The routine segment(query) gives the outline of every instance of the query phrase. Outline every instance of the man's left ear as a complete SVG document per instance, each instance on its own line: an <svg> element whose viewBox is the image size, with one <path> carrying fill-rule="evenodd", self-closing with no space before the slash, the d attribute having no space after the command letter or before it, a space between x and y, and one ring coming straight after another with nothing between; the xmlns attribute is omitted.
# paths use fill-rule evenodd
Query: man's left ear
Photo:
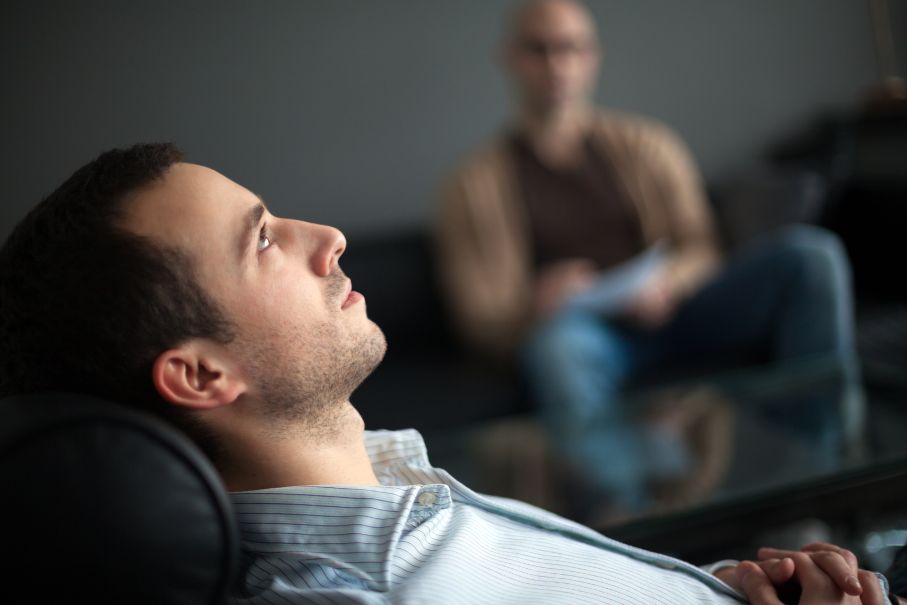
<svg viewBox="0 0 907 605"><path fill-rule="evenodd" d="M162 398L173 404L193 409L209 409L232 404L242 394L248 389L248 382L236 361L222 345L208 340L195 339L163 352L156 359L152 368L152 378L156 389Z"/></svg>

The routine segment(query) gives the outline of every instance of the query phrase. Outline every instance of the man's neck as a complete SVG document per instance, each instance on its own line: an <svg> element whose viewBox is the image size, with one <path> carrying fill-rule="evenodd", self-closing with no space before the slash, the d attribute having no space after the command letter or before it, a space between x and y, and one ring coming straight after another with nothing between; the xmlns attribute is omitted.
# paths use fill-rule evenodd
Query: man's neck
<svg viewBox="0 0 907 605"><path fill-rule="evenodd" d="M537 155L547 164L554 166L567 166L575 164L581 156L582 142L589 129L592 111L587 105L583 104L546 111L533 111L525 107L520 118L520 128Z"/></svg>
<svg viewBox="0 0 907 605"><path fill-rule="evenodd" d="M243 491L279 487L307 485L379 485L364 446L362 418L347 401L334 428L316 433L304 427L294 430L290 428L278 433L262 431L240 437L240 443L231 443L229 460L220 461L218 468L229 491Z"/></svg>

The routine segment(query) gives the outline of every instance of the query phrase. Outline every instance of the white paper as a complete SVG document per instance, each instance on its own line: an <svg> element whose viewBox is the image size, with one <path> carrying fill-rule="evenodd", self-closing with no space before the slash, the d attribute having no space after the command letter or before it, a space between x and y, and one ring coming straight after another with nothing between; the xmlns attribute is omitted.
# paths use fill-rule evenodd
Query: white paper
<svg viewBox="0 0 907 605"><path fill-rule="evenodd" d="M593 311L605 315L613 315L623 311L630 302L645 286L664 264L667 254L667 247L663 241L659 241L640 254L608 270L601 272L589 288L578 293L569 299L566 304L571 307Z"/></svg>

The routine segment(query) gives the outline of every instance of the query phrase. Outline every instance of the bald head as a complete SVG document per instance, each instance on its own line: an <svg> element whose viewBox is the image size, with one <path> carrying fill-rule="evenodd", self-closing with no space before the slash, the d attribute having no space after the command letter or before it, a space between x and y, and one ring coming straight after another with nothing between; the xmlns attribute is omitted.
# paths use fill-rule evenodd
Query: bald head
<svg viewBox="0 0 907 605"><path fill-rule="evenodd" d="M580 33L592 43L597 43L597 35L594 20L585 5L574 0L527 0L517 5L508 21L507 35L509 44L518 43L523 35L532 33L540 23L553 22L562 27L568 27L576 33Z"/></svg>
<svg viewBox="0 0 907 605"><path fill-rule="evenodd" d="M507 35L505 53L507 67L524 108L534 113L543 113L566 110L586 104L592 92L599 63L599 45L594 21L585 6L573 0L530 0L519 5L512 16Z"/></svg>

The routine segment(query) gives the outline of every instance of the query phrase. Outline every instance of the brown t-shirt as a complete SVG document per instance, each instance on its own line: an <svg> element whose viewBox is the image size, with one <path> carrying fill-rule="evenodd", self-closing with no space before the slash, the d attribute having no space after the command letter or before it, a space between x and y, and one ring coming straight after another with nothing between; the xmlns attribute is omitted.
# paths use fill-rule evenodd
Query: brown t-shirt
<svg viewBox="0 0 907 605"><path fill-rule="evenodd" d="M510 138L521 195L529 220L535 269L556 261L573 258L589 258L601 269L608 268L630 258L643 250L644 242L640 221L634 205L619 188L612 177L612 168L604 154L588 137L584 140L582 157L577 166L566 168L554 168L544 164L524 136L517 134Z"/></svg>

